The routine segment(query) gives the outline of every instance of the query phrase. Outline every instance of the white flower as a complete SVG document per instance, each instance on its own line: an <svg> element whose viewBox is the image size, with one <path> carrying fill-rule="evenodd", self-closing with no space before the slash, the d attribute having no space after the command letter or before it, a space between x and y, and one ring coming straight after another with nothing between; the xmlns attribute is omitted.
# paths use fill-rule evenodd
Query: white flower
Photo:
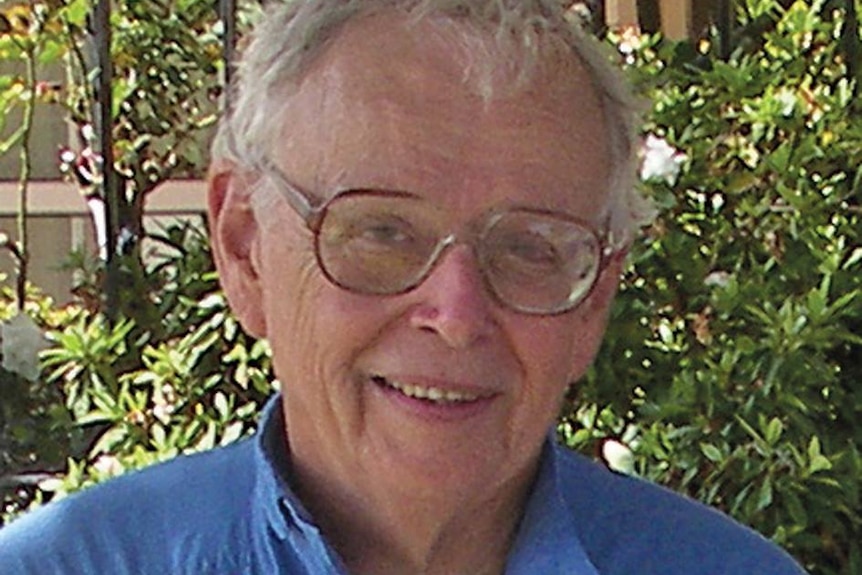
<svg viewBox="0 0 862 575"><path fill-rule="evenodd" d="M28 315L20 313L9 321L0 323L0 339L2 339L2 367L7 371L17 373L29 380L34 381L38 378L40 373L38 355L40 351L47 348L49 344L42 332Z"/></svg>
<svg viewBox="0 0 862 575"><path fill-rule="evenodd" d="M796 94L792 91L788 89L784 89L775 94L775 99L779 104L781 109L780 110L781 115L785 117L790 117L793 113L796 106L797 100Z"/></svg>
<svg viewBox="0 0 862 575"><path fill-rule="evenodd" d="M87 142L91 142L95 140L96 136L94 128L91 124L86 124L81 127L80 135Z"/></svg>
<svg viewBox="0 0 862 575"><path fill-rule="evenodd" d="M686 155L672 147L665 139L649 134L644 143L642 150L642 162L640 172L640 177L643 181L658 180L663 180L669 185L674 185L678 176L682 165L687 159Z"/></svg>
<svg viewBox="0 0 862 575"><path fill-rule="evenodd" d="M731 274L725 271L713 271L706 276L704 280L704 285L708 287L718 287L722 288L726 287L732 278Z"/></svg>
<svg viewBox="0 0 862 575"><path fill-rule="evenodd" d="M617 48L627 64L631 65L636 62L636 52L641 49L643 42L640 32L636 26L628 26L622 30L617 43Z"/></svg>
<svg viewBox="0 0 862 575"><path fill-rule="evenodd" d="M602 445L602 457L609 469L622 474L630 475L634 475L634 457L633 453L629 447L621 442L613 439L606 439Z"/></svg>
<svg viewBox="0 0 862 575"><path fill-rule="evenodd" d="M68 148L63 148L60 153L60 161L64 164L70 164L74 162L77 158L77 154L72 150Z"/></svg>
<svg viewBox="0 0 862 575"><path fill-rule="evenodd" d="M123 472L124 468L121 462L114 455L103 454L98 457L98 459L94 462L93 467L100 475L107 476L115 476L120 474Z"/></svg>

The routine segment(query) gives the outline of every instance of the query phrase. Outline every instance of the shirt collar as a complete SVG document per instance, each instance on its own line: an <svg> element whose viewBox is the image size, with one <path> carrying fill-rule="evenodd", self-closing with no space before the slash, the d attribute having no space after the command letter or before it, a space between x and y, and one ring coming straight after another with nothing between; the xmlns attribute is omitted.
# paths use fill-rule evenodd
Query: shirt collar
<svg viewBox="0 0 862 575"><path fill-rule="evenodd" d="M539 471L530 494L518 532L507 562L506 575L599 575L597 570L590 561L578 536L578 528L570 505L563 496L559 460L561 447L556 444L553 434L549 434L543 447ZM255 437L255 452L257 501L262 503L266 519L278 537L283 540L288 538L291 529L318 531L310 515L290 486L285 473L290 467L289 452L285 442L286 430L280 394L276 394L267 403L262 411L259 429Z"/></svg>
<svg viewBox="0 0 862 575"><path fill-rule="evenodd" d="M292 528L317 530L310 515L290 486L286 473L290 468L289 451L286 445L286 428L282 406L281 394L276 394L267 401L261 413L259 428L255 438L255 453L257 502L262 504L266 518L280 539L286 539Z"/></svg>
<svg viewBox="0 0 862 575"><path fill-rule="evenodd" d="M563 496L559 461L561 448L550 433L544 445L538 475L533 485L517 535L507 563L506 575L528 575L538 573L545 575L598 575L598 571L589 558L578 536L578 527L571 506Z"/></svg>
<svg viewBox="0 0 862 575"><path fill-rule="evenodd" d="M311 515L291 488L288 478L290 467L289 449L280 393L275 395L267 403L262 412L259 430L255 438L255 470L256 476L254 513L263 513L263 519L280 541L290 545L309 573L322 574L346 573L339 559L324 538L322 532L312 519Z"/></svg>

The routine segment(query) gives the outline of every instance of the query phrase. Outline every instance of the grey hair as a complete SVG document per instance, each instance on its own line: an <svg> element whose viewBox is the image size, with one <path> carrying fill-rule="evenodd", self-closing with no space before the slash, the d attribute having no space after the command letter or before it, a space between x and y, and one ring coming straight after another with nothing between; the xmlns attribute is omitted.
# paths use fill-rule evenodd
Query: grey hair
<svg viewBox="0 0 862 575"><path fill-rule="evenodd" d="M223 116L212 147L213 160L226 159L251 167L265 165L282 124L280 114L286 96L296 89L316 60L346 24L377 14L396 11L404 14L413 22L431 19L454 28L469 59L464 82L473 82L485 99L493 99L500 89L513 89L529 80L542 61L546 49L561 48L579 57L587 69L599 94L609 130L609 145L613 169L609 185L608 230L612 247L623 248L630 242L639 227L651 221L655 214L653 206L637 186L638 151L640 146L639 127L642 107L600 43L582 30L576 15L557 0L279 0L270 4L256 27L237 67L237 80L231 91L232 106ZM511 85L500 85L500 73ZM492 38L491 45L482 38Z"/></svg>

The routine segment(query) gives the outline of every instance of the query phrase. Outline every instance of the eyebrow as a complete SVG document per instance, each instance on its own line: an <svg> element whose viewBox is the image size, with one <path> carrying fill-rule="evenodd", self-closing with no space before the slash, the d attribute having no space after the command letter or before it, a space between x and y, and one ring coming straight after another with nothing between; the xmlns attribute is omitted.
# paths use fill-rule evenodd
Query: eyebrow
<svg viewBox="0 0 862 575"><path fill-rule="evenodd" d="M404 197L409 197L439 205L420 192L411 191L410 187L369 185L337 185L332 187L335 191L323 198L309 193L303 188L297 185L268 157L264 157L259 168L266 175L273 177L280 188L288 193L284 194L293 209L311 226L319 219L323 207L333 198L344 193L356 191L366 191L381 194L390 193ZM609 241L611 215L607 207L600 211L597 218L589 218L540 203L526 203L522 201L514 201L510 203L499 203L486 209L483 213L490 213L511 210L524 210L570 220L590 227L602 241ZM576 193L577 187L573 186L569 193ZM346 174L342 171L339 180Z"/></svg>

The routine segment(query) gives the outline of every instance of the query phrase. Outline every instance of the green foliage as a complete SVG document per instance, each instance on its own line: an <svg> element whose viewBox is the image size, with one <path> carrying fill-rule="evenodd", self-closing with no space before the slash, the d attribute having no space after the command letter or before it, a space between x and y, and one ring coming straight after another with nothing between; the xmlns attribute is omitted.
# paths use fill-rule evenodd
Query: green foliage
<svg viewBox="0 0 862 575"><path fill-rule="evenodd" d="M33 495L34 484L45 477L44 470L61 469L68 454L80 452L84 448L83 435L74 425L72 415L63 408L63 390L57 385L42 378L32 382L16 373L0 368L0 454L0 498L4 502L0 512L13 513L25 505ZM24 313L35 319L41 328L51 331L62 331L65 325L76 320L80 310L73 308L56 308L51 300L32 288L28 293ZM1 289L0 294L0 321L7 321L18 313L17 297L8 289Z"/></svg>
<svg viewBox="0 0 862 575"><path fill-rule="evenodd" d="M853 388L862 378L862 225L862 119L842 3L822 1L739 0L735 51L727 61L716 57L712 43L672 43L657 37L623 37L629 72L653 105L645 127L685 153L687 159L676 182L650 181L645 185L662 209L659 218L635 246L599 360L573 394L561 420L560 434L572 446L592 454L603 437L617 438L634 449L636 473L723 509L777 541L802 561L813 575L853 575L862 572L862 505L860 501L862 400ZM268 348L245 335L227 309L217 285L204 233L189 227L172 227L153 240L159 254L137 279L130 303L144 299L152 305L150 320L108 322L93 306L59 309L34 293L28 297L28 311L48 332L55 345L43 355L43 379L32 383L0 370L4 401L0 405L0 487L7 517L29 504L180 453L227 443L249 432L261 403L272 390ZM195 3L124 3L116 16L118 166L136 193L175 173L196 173L199 156L191 133L209 122L206 87L217 70L212 15ZM66 3L65 30L75 32L90 5L82 0ZM27 86L0 76L0 106L21 97ZM38 470L52 478L22 490L13 475ZM81 302L99 302L101 282L96 279L80 288ZM13 315L10 302L0 314Z"/></svg>
<svg viewBox="0 0 862 575"><path fill-rule="evenodd" d="M74 414L78 425L98 430L84 465L79 465L59 483L49 487L63 493L124 469L141 467L156 461L234 441L249 432L262 402L273 390L267 345L246 336L227 309L224 297L219 291L204 233L192 226L174 226L156 239L164 248L147 275L160 280L155 292L164 328L157 334L136 331L128 319L107 328L103 316L93 315L70 327L58 339L59 346L44 353L46 367L52 371L51 379L63 381L68 409Z"/></svg>
<svg viewBox="0 0 862 575"><path fill-rule="evenodd" d="M218 14L213 5L205 2L148 0L117 4L112 23L113 33L112 59L116 78L113 86L115 165L125 182L127 194L142 195L169 177L200 176L205 166L206 139L201 132L215 123L220 92L221 49L222 41L217 32ZM140 203L136 198L131 204Z"/></svg>
<svg viewBox="0 0 862 575"><path fill-rule="evenodd" d="M234 439L246 432L260 401L272 391L266 345L248 340L228 312L217 287L204 235L187 227L173 227L156 237L143 238L141 218L147 194L167 178L202 176L209 128L215 121L221 89L222 43L217 5L183 0L148 0L113 4L111 27L114 168L120 177L118 224L139 237L130 250L115 257L116 266L106 272L101 261L76 292L81 302L58 324L48 319L61 312L46 304L31 312L55 343L44 356L43 377L33 384L0 369L3 385L0 487L6 515L14 515L31 500L81 486L121 470ZM96 4L91 0L48 0L0 6L0 60L27 63L28 75L11 68L0 77L0 153L26 148L28 125L3 125L13 110L38 106L60 106L78 134L61 167L87 197L103 195L100 152L94 128L97 111L95 46L86 26ZM106 276L122 288L113 323L101 314ZM41 82L37 74L45 64L64 64L68 80L57 84ZM43 476L21 474L33 470L56 475L64 465L63 457L69 456L67 476L34 488L19 489ZM253 12L244 3L238 15L243 23ZM18 281L23 287L26 277L23 254ZM42 300L28 294L27 306ZM144 254L153 245L159 254ZM30 176L22 171L22 186ZM3 308L12 316L12 303Z"/></svg>
<svg viewBox="0 0 862 575"><path fill-rule="evenodd" d="M862 376L862 207L862 116L841 43L843 12L822 10L824 2L792 2L785 10L774 2L742 2L740 27L759 17L757 38L743 41L727 62L712 56L708 44L669 43L657 38L619 38L633 47L629 57L631 74L654 104L645 128L684 152L688 159L675 186L650 181L649 188L664 209L644 240L633 247L632 260L601 356L564 420L562 432L571 444L585 449L602 437L622 437L634 449L640 474L723 509L782 544L817 575L850 575L862 572L862 505L860 499L862 400L853 390Z"/></svg>
<svg viewBox="0 0 862 575"><path fill-rule="evenodd" d="M157 333L141 330L129 319L110 324L100 312L81 308L63 318L62 323L44 325L55 346L42 353L43 381L33 386L52 390L52 395L28 396L22 390L12 390L17 402L27 400L27 405L9 404L9 411L33 429L32 445L13 445L9 452L26 458L31 451L41 458L26 467L49 472L49 476L37 476L39 491L3 491L7 519L19 512L30 501L56 497L123 472L186 453L223 445L249 433L262 403L274 391L267 344L248 338L228 311L216 281L205 233L192 225L175 225L150 238L155 247L147 273L163 326ZM53 435L39 435L36 431L47 426L57 430ZM46 419L41 428L34 427L32 421ZM62 434L79 439L73 446ZM63 455L70 456L63 471ZM12 469L20 474L20 462Z"/></svg>
<svg viewBox="0 0 862 575"><path fill-rule="evenodd" d="M61 169L86 197L99 197L113 209L108 233L119 245L120 230L132 238L112 261L106 280L110 286L124 285L122 296L114 296L118 290L105 289L112 314L130 316L142 330L154 330L160 325L157 308L151 300L137 242L143 234L142 218L148 194L168 178L201 177L205 169L209 132L217 117L221 92L222 50L221 25L216 4L181 0L145 0L111 3L111 130L112 190L105 190L104 160L108 155L97 129L101 100L98 95L99 64L97 38L89 33L88 17L94 14L94 0L43 0L0 7L0 60L27 64L26 73L0 73L0 154L18 149L27 154L33 109L35 105L60 107L76 134L64 151ZM38 80L47 64L64 65L66 81L53 83ZM10 111L22 109L25 120L18 125L3 126ZM22 249L20 281L26 280L26 249ZM24 197L30 174L22 167L21 183ZM20 214L19 237L25 238L26 214Z"/></svg>

